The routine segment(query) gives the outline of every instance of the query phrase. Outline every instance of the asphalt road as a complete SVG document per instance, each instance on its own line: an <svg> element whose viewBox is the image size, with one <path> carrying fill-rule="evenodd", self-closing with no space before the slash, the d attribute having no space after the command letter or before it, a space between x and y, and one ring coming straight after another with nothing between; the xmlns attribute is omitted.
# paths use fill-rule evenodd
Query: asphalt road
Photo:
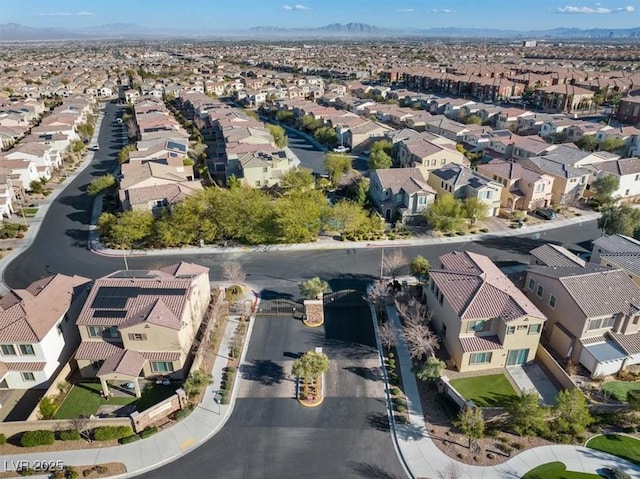
<svg viewBox="0 0 640 479"><path fill-rule="evenodd" d="M248 355L250 369L243 371L243 392L229 421L219 434L184 458L144 476L150 478L198 477L247 478L340 477L368 477L391 478L404 476L393 447L385 421L381 387L375 376L372 328L366 309L352 308L345 310L330 308L324 329L309 330L288 318L258 318ZM87 237L92 201L84 192L92 179L116 168L116 156L122 145L120 128L115 119L118 106L109 103L98 140L101 147L92 165L79 175L51 206L34 244L5 269L4 281L11 288L24 287L36 279L57 272L96 278L123 267L122 259L97 255L87 250ZM231 259L239 261L247 272L247 281L263 293L296 296L299 280L317 276L328 279L332 291L364 284L380 274L381 249L374 248L296 252L261 251L237 255L204 254L175 256L129 257L131 269L156 268L182 260L196 262L211 268L211 280L220 279L220 262ZM501 266L528 264L528 251L542 243L552 241L572 247L577 241L583 247L599 235L595 221L539 234L477 242L403 248L408 258L422 253L438 268L438 256L452 250L466 249L487 255ZM278 387L296 354L321 345L332 359L334 379L324 406L314 409L302 408L289 396Z"/></svg>

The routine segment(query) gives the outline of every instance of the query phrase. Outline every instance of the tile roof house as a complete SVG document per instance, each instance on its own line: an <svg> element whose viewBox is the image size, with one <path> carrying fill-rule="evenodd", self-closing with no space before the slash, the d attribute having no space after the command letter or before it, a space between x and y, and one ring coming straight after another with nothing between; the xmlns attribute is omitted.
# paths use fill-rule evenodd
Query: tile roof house
<svg viewBox="0 0 640 479"><path fill-rule="evenodd" d="M585 261L565 248L551 243L547 243L530 251L530 264L554 267L584 267L586 263Z"/></svg>
<svg viewBox="0 0 640 479"><path fill-rule="evenodd" d="M81 375L86 378L98 377L102 383L105 394L109 394L106 381L122 381L133 382L139 395L139 389L136 379L140 374L146 377L169 376L173 378L183 378L192 345L210 300L208 268L195 264L182 262L157 270L133 271L119 271L98 279L94 283L76 322L82 340L75 355Z"/></svg>
<svg viewBox="0 0 640 479"><path fill-rule="evenodd" d="M271 152L254 149L235 158L230 158L226 164L225 173L227 182L232 175L242 180L247 186L260 188L263 187L271 187L279 184L283 176L289 171L298 167L300 163L297 157L288 149Z"/></svg>
<svg viewBox="0 0 640 479"><path fill-rule="evenodd" d="M74 321L85 298L90 280L79 276L69 276L58 274L37 281L25 288L12 290L0 299L0 389L12 389L49 388L50 380L66 362L78 343L77 332Z"/></svg>
<svg viewBox="0 0 640 479"><path fill-rule="evenodd" d="M450 163L455 163L463 165L468 165L469 163L465 156L455 148L455 144L449 143L451 141L437 143L424 137L420 137L412 140L398 142L396 159L401 167L417 167L421 169L426 176L430 171L444 166Z"/></svg>
<svg viewBox="0 0 640 479"><path fill-rule="evenodd" d="M381 215L389 222L395 221L399 215L403 221L411 221L412 217L419 217L435 199L435 191L428 185L422 170L418 168L391 168L389 169L378 169L371 172L370 179L370 193L372 201Z"/></svg>
<svg viewBox="0 0 640 479"><path fill-rule="evenodd" d="M563 162L561 158L557 155L550 154L517 161L522 166L548 176L553 177L552 196L552 203L562 205L568 204L581 198L586 187L590 176L589 169L575 167Z"/></svg>
<svg viewBox="0 0 640 479"><path fill-rule="evenodd" d="M478 172L502 184L501 207L511 211L516 210L530 211L536 208L550 206L552 197L553 177L527 168L520 164L501 160L494 160L478 166Z"/></svg>
<svg viewBox="0 0 640 479"><path fill-rule="evenodd" d="M618 204L622 202L628 203L633 202L640 198L640 158L635 158L630 158L618 159L590 165L587 168L593 172L593 176L598 179L608 176L613 176L618 179L619 185L617 189L611 194Z"/></svg>
<svg viewBox="0 0 640 479"><path fill-rule="evenodd" d="M640 289L625 271L591 263L562 266L529 266L525 282L525 293L531 300L548 318L543 334L552 349L563 358L569 358L583 365L594 377L616 373L627 366L640 363Z"/></svg>
<svg viewBox="0 0 640 479"><path fill-rule="evenodd" d="M483 201L487 206L487 216L497 216L499 212L501 200L503 185L465 166L451 163L441 168L430 171L429 175L428 184L435 190L438 195L448 193L459 199L464 199L472 197Z"/></svg>
<svg viewBox="0 0 640 479"><path fill-rule="evenodd" d="M431 323L439 334L456 367L461 371L482 370L524 364L534 359L545 317L534 305L500 270L488 257L470 252L451 252L440 257L441 267L430 271L430 285L423 289L423 295L433 316Z"/></svg>
<svg viewBox="0 0 640 479"><path fill-rule="evenodd" d="M640 241L633 238L618 234L609 236L605 235L593 242L593 247L590 261L594 263L598 263L602 265L622 269L626 272L640 288Z"/></svg>

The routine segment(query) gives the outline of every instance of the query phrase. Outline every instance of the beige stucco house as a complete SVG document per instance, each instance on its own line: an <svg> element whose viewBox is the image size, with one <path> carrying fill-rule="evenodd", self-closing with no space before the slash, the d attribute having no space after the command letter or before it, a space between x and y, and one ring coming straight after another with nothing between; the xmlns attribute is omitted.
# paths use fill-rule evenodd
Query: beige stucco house
<svg viewBox="0 0 640 479"><path fill-rule="evenodd" d="M121 381L133 383L139 396L138 376L182 378L188 373L190 351L195 337L210 300L208 268L195 264L182 262L158 270L140 271L118 271L95 281L76 323L80 333L81 341L75 356L82 378L100 378L104 393L108 395L107 381Z"/></svg>
<svg viewBox="0 0 640 479"><path fill-rule="evenodd" d="M534 359L543 325L546 319L544 315L500 270L488 257L469 252L452 252L440 257L441 268L430 270L430 284L422 292L433 315L432 324L440 336L456 367L461 371L483 370L523 364Z"/></svg>
<svg viewBox="0 0 640 479"><path fill-rule="evenodd" d="M289 171L298 167L300 163L297 157L288 150L282 150L271 153L264 151L253 151L241 155L236 159L229 159L225 171L227 182L232 175L241 180L247 186L260 188L263 187L270 187L279 184L283 176Z"/></svg>

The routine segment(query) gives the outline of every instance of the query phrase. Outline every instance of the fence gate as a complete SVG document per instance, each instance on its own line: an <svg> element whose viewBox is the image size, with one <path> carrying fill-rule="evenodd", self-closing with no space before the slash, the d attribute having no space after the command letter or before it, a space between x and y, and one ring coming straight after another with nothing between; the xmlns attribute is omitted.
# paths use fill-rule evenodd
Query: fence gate
<svg viewBox="0 0 640 479"><path fill-rule="evenodd" d="M257 316L284 316L289 315L293 316L298 314L301 315L304 313L304 305L301 303L286 299L269 299L267 300L261 300L258 306L258 309L256 313Z"/></svg>

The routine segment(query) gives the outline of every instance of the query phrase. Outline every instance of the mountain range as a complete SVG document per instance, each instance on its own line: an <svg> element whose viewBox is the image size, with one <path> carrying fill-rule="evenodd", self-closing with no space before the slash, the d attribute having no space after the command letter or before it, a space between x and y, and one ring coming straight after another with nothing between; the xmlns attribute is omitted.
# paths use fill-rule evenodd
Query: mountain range
<svg viewBox="0 0 640 479"><path fill-rule="evenodd" d="M558 28L546 30L517 31L513 30L467 28L462 27L418 29L395 29L379 27L362 23L354 22L345 24L336 23L315 28L286 28L271 26L258 26L247 30L205 31L198 32L183 30L145 27L129 23L118 23L78 29L42 28L34 28L14 23L0 24L0 41L8 42L25 41L74 40L86 40L100 38L122 38L197 37L201 38L231 36L238 37L271 38L302 37L306 38L347 37L398 37L453 38L534 39L631 39L640 38L640 28L601 29Z"/></svg>

